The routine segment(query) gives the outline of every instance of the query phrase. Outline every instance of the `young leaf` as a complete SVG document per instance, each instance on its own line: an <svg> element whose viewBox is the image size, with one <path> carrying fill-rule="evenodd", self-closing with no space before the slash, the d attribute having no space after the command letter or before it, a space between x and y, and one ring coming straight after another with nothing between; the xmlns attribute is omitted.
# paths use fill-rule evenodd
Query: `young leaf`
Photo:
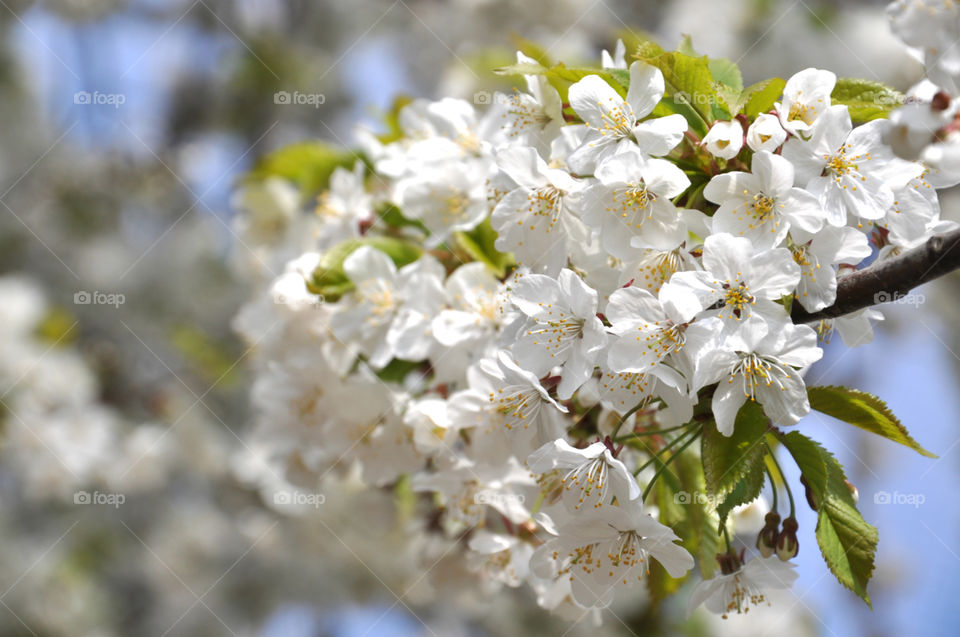
<svg viewBox="0 0 960 637"><path fill-rule="evenodd" d="M730 115L714 87L714 79L705 57L695 57L676 52L670 52L647 58L644 61L660 69L664 76L666 92L665 96L671 98L677 103L689 104L706 123L712 122L718 113L716 106L720 108L719 116L729 118ZM690 122L691 127L695 127L694 123Z"/></svg>
<svg viewBox="0 0 960 637"><path fill-rule="evenodd" d="M737 110L750 118L754 118L759 114L768 112L773 108L774 104L781 95L786 82L777 76L754 84L744 89L741 94Z"/></svg>
<svg viewBox="0 0 960 637"><path fill-rule="evenodd" d="M839 78L831 96L832 104L843 104L848 106L851 118L855 123L859 123L887 117L890 112L904 103L905 97L902 93L882 83L859 79Z"/></svg>
<svg viewBox="0 0 960 637"><path fill-rule="evenodd" d="M516 263L512 254L499 252L494 245L498 234L492 227L490 221L487 219L470 231L454 233L457 241L462 248L475 259L486 264L499 279L505 277L508 270L513 267Z"/></svg>
<svg viewBox="0 0 960 637"><path fill-rule="evenodd" d="M347 150L319 141L311 141L284 147L261 158L247 176L247 179L258 180L273 176L285 178L297 184L305 196L312 196L327 188L330 176L337 167L351 168L360 157L356 152Z"/></svg>
<svg viewBox="0 0 960 637"><path fill-rule="evenodd" d="M733 507L752 501L759 495L765 476L763 458L766 450L762 442L768 427L768 420L759 404L754 402L747 402L739 411L735 422L734 433L729 437L723 435L712 425L705 426L702 443L702 460L707 491L716 498L718 513L722 522Z"/></svg>
<svg viewBox="0 0 960 637"><path fill-rule="evenodd" d="M907 430L881 399L868 393L849 388L832 386L808 387L808 396L813 409L911 448L922 455L933 458L938 457L926 450L910 436Z"/></svg>
<svg viewBox="0 0 960 637"><path fill-rule="evenodd" d="M370 238L347 240L336 245L322 256L307 286L312 293L320 295L327 301L333 302L354 288L354 284L349 279L343 269L343 262L353 251L364 245L369 245L387 254L398 268L413 262L420 258L422 251L418 246L403 240L389 237L374 237Z"/></svg>

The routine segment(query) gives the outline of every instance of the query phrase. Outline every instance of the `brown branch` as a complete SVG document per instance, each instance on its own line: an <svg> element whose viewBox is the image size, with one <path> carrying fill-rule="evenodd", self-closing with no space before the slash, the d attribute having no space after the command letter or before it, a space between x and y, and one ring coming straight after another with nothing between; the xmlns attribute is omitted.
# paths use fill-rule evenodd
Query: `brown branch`
<svg viewBox="0 0 960 637"><path fill-rule="evenodd" d="M916 287L960 268L960 229L934 236L922 245L838 279L837 299L833 305L816 312L808 313L798 303L794 303L791 316L794 323L807 323L834 318L881 303L896 300Z"/></svg>

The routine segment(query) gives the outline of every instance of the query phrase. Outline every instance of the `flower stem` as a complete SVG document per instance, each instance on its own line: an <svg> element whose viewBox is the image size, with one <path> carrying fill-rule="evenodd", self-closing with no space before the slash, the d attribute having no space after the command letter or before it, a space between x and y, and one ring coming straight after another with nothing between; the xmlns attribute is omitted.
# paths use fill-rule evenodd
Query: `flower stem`
<svg viewBox="0 0 960 637"><path fill-rule="evenodd" d="M652 455L650 459L641 465L633 472L635 476L659 459L660 455L667 451L693 430L692 428L680 434L675 438L666 443L664 447Z"/></svg>
<svg viewBox="0 0 960 637"><path fill-rule="evenodd" d="M689 423L664 429L649 430L640 432L632 432L623 436L614 439L615 442L624 442L632 438L655 435L672 432L689 427Z"/></svg>
<svg viewBox="0 0 960 637"><path fill-rule="evenodd" d="M765 469L770 480L773 499L772 506L772 511L777 511L778 499L778 491L776 483L773 474L770 469L769 466L765 466Z"/></svg>
<svg viewBox="0 0 960 637"><path fill-rule="evenodd" d="M793 496L789 484L786 479L786 477L773 451L768 444L764 442L768 452L769 456L776 467L786 490L789 499L790 511L790 517L795 517L795 505Z"/></svg>
<svg viewBox="0 0 960 637"><path fill-rule="evenodd" d="M611 434L611 439L616 440L617 435L622 427L629 418L635 413L646 406L649 402L649 400L645 398L632 408L626 412Z"/></svg>
<svg viewBox="0 0 960 637"><path fill-rule="evenodd" d="M656 482L664 471L668 468L669 464L674 460L691 444L698 438L701 432L699 431L694 431L691 437L686 441L675 451L671 455L662 465L655 474L644 490L641 497L641 502L645 501L647 496Z"/></svg>

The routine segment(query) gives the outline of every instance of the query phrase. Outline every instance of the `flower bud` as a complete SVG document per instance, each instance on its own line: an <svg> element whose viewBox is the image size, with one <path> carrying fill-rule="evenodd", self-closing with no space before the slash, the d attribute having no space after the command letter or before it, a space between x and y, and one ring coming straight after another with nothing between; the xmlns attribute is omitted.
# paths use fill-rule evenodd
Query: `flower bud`
<svg viewBox="0 0 960 637"><path fill-rule="evenodd" d="M781 561L788 561L797 555L799 550L799 546L796 534L798 527L796 519L792 517L788 517L783 522L783 529L777 538L776 545L776 554Z"/></svg>
<svg viewBox="0 0 960 637"><path fill-rule="evenodd" d="M759 532L756 543L756 547L763 557L770 557L775 552L779 531L780 517L777 512L771 511L765 515L765 525Z"/></svg>

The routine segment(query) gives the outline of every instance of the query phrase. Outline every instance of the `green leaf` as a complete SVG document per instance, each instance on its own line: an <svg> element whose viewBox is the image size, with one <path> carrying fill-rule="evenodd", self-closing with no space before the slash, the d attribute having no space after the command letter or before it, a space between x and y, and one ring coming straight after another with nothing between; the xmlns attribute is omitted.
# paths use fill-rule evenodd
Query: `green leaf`
<svg viewBox="0 0 960 637"><path fill-rule="evenodd" d="M693 129L700 129L718 117L729 118L730 114L726 105L715 89L715 82L706 57L696 57L677 52L669 52L645 58L644 61L660 69L663 74L665 82L665 97L671 99L674 104L685 104L692 108L703 122L699 123L687 119Z"/></svg>
<svg viewBox="0 0 960 637"><path fill-rule="evenodd" d="M866 588L873 571L876 547L879 539L876 528L867 523L858 511L850 493L842 467L831 454L825 451L823 457L827 468L828 478L822 497L818 497L819 505L816 535L822 554L830 570L841 583L859 596L872 607Z"/></svg>
<svg viewBox="0 0 960 637"><path fill-rule="evenodd" d="M353 251L362 246L367 245L377 249L388 255L398 268L416 261L422 254L422 249L410 242L390 237L373 237L369 238L347 240L338 244L322 255L307 286L309 291L320 296L326 301L335 302L344 294L352 290L355 286L343 270L343 262Z"/></svg>
<svg viewBox="0 0 960 637"><path fill-rule="evenodd" d="M937 456L928 451L912 438L907 430L881 399L868 393L849 388L833 386L808 387L808 396L813 409L908 447L927 457L936 458Z"/></svg>
<svg viewBox="0 0 960 637"><path fill-rule="evenodd" d="M792 431L778 438L791 454L802 474L820 502L826 488L828 476L824 456L830 454L818 444L806 436L796 431Z"/></svg>
<svg viewBox="0 0 960 637"><path fill-rule="evenodd" d="M758 402L748 401L737 414L733 434L727 438L712 425L704 426L701 453L707 492L715 499L717 511L722 522L733 507L752 501L759 495L765 478L764 459L766 449L762 442L768 427L769 422Z"/></svg>
<svg viewBox="0 0 960 637"><path fill-rule="evenodd" d="M744 89L741 94L739 103L736 110L751 118L771 110L776 102L782 94L785 82L782 78L774 77L754 84Z"/></svg>
<svg viewBox="0 0 960 637"><path fill-rule="evenodd" d="M818 521L816 532L817 541L829 569L842 584L860 596L867 604L871 604L866 588L874 567L874 559L878 536L876 529L863 520L851 495L842 466L831 453L818 444L797 431L786 434L779 434L779 438L794 458L812 492L817 503Z"/></svg>
<svg viewBox="0 0 960 637"><path fill-rule="evenodd" d="M385 203L377 209L376 213L377 217L387 225L393 228L414 227L420 230L425 234L429 234L429 232L420 220L407 218L398 207L390 203Z"/></svg>
<svg viewBox="0 0 960 637"><path fill-rule="evenodd" d="M735 63L726 58L710 58L708 61L708 67L714 80L735 91L738 96L743 90L743 81L740 69Z"/></svg>
<svg viewBox="0 0 960 637"><path fill-rule="evenodd" d="M420 362L411 361L394 358L385 367L376 372L377 377L386 382L402 384L408 375L422 366Z"/></svg>
<svg viewBox="0 0 960 637"><path fill-rule="evenodd" d="M260 180L274 176L284 178L297 184L304 195L309 197L319 193L328 187L330 176L337 167L351 168L361 156L356 152L347 150L319 141L310 141L284 147L261 158L247 176L247 180Z"/></svg>
<svg viewBox="0 0 960 637"><path fill-rule="evenodd" d="M832 103L847 105L853 122L859 123L887 117L890 112L904 103L906 97L901 93L883 83L859 79L842 78L838 80L831 96Z"/></svg>
<svg viewBox="0 0 960 637"><path fill-rule="evenodd" d="M609 83L621 96L625 96L629 83L629 74L617 69L605 69L590 67L568 67L561 63L548 68L542 65L533 63L519 63L498 68L494 72L500 75L543 75L555 87L564 102L568 101L568 94L569 86L590 75L597 75Z"/></svg>
<svg viewBox="0 0 960 637"><path fill-rule="evenodd" d="M703 577L708 578L714 573L718 566L716 556L720 549L721 540L718 531L720 524L719 518L712 508L706 505L706 500L690 496L706 491L700 460L695 454L683 453L671 464L680 482L675 489L665 479L658 480L655 488L661 523L671 526L682 539L683 545L696 559Z"/></svg>
<svg viewBox="0 0 960 637"><path fill-rule="evenodd" d="M512 254L499 252L494 245L498 235L487 218L480 224L470 231L454 233L458 244L473 258L486 264L498 278L504 278L510 268L517 265Z"/></svg>

